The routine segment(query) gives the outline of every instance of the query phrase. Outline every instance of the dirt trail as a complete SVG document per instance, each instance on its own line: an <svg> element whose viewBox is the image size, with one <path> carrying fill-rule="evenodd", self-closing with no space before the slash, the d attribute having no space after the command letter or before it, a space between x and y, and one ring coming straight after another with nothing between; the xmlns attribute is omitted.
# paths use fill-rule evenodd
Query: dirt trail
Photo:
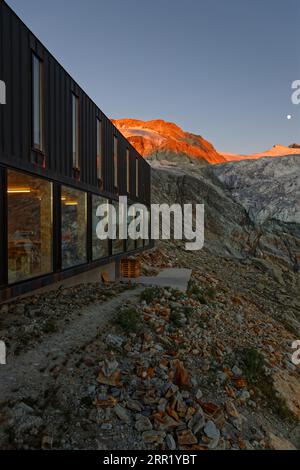
<svg viewBox="0 0 300 470"><path fill-rule="evenodd" d="M63 331L54 334L45 338L43 342L33 349L18 357L13 358L8 364L0 367L0 403L13 398L15 400L27 398L35 399L42 393L49 388L51 382L53 382L53 378L50 372L57 366L62 365L69 355L79 350L86 344L94 339L98 334L100 329L102 334L109 321L113 319L119 307L129 300L133 301L138 298L142 288L140 287L133 290L125 291L114 298L104 303L96 303L86 307L81 310L81 316L73 322L65 327Z"/></svg>

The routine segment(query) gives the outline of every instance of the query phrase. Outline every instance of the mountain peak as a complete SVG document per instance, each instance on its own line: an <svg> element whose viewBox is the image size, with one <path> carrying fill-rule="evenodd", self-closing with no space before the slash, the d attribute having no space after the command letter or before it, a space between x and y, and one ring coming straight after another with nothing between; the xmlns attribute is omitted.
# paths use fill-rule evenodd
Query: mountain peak
<svg viewBox="0 0 300 470"><path fill-rule="evenodd" d="M177 124L160 119L155 119L146 121L128 118L113 120L114 124L136 149L142 155L149 160L166 161L178 164L186 163L215 164L222 163L228 161L236 161L254 159L258 159L264 157L274 157L300 154L300 145L294 143L289 146L285 146L280 144L276 144L271 148L262 152L246 155L240 154L222 153L217 151L212 144L199 135L184 131Z"/></svg>
<svg viewBox="0 0 300 470"><path fill-rule="evenodd" d="M294 143L290 145L289 144L289 148L296 149L300 149L300 145L295 143Z"/></svg>
<svg viewBox="0 0 300 470"><path fill-rule="evenodd" d="M114 124L124 135L137 150L140 153L146 158L160 160L183 161L207 163L220 163L225 161L225 158L217 152L213 145L198 135L183 131L179 126L174 123L165 121L160 119L145 121L127 118L127 119L112 120Z"/></svg>
<svg viewBox="0 0 300 470"><path fill-rule="evenodd" d="M250 154L246 155L242 154L235 154L223 153L222 155L225 157L226 161L236 161L252 159L257 159L265 157L281 157L291 155L300 155L300 147L295 144L289 146L285 146L280 144L276 144L271 148L259 153Z"/></svg>

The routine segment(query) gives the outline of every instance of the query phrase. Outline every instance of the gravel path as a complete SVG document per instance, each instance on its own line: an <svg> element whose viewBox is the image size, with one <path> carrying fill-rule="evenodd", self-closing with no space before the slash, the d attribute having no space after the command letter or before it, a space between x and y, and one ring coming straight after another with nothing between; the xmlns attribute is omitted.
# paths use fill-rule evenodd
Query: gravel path
<svg viewBox="0 0 300 470"><path fill-rule="evenodd" d="M36 398L47 389L53 379L51 376L51 370L65 361L69 355L79 350L87 343L94 339L99 333L100 329L102 334L108 326L108 322L113 319L119 307L128 301L134 302L138 297L143 288L139 287L135 289L123 292L116 297L104 303L95 303L82 309L81 316L69 325L63 331L54 334L45 338L43 342L33 349L20 356L9 359L7 365L0 367L0 402L4 402L14 397L14 400L23 399L27 396L32 399Z"/></svg>

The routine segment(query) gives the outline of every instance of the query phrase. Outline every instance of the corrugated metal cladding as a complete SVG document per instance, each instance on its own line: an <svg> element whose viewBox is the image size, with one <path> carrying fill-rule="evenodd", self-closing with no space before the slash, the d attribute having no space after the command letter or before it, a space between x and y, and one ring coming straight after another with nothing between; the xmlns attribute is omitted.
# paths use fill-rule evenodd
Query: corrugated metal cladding
<svg viewBox="0 0 300 470"><path fill-rule="evenodd" d="M6 4L0 0L0 79L5 81L7 90L7 105L0 107L0 162L38 174L43 174L52 179L106 195L116 195L113 178L113 135L118 136L119 182L119 194L126 194L126 148L130 149L130 192L129 197L132 201L136 200L135 179L135 159L139 158L139 171L140 187L138 201L150 204L150 166L145 161L71 77ZM44 79L45 153L46 167L42 168L33 162L37 160L33 158L31 124L31 107L32 85L31 76L33 51L43 61ZM79 96L80 131L80 182L74 178L72 164L72 127L71 100L72 92ZM103 121L103 189L99 191L96 172L96 119L97 115Z"/></svg>

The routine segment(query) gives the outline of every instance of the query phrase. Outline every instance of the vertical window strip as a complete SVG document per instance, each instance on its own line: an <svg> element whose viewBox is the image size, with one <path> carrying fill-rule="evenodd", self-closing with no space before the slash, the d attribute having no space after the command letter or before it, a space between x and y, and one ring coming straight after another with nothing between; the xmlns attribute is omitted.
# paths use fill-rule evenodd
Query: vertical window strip
<svg viewBox="0 0 300 470"><path fill-rule="evenodd" d="M126 187L127 193L130 193L130 152L128 148L126 151Z"/></svg>
<svg viewBox="0 0 300 470"><path fill-rule="evenodd" d="M42 152L44 149L44 113L43 90L43 63L33 52L32 57L32 104L33 120L32 118L33 126L33 147L38 150Z"/></svg>
<svg viewBox="0 0 300 470"><path fill-rule="evenodd" d="M114 185L117 189L118 187L118 139L115 135L114 138L114 155L113 159L114 173Z"/></svg>
<svg viewBox="0 0 300 470"><path fill-rule="evenodd" d="M97 120L97 176L98 180L101 180L102 178L102 122L98 117Z"/></svg>
<svg viewBox="0 0 300 470"><path fill-rule="evenodd" d="M72 137L73 159L73 167L77 169L81 168L80 167L79 154L79 99L73 92L72 97Z"/></svg>
<svg viewBox="0 0 300 470"><path fill-rule="evenodd" d="M140 196L139 195L139 161L137 157L136 159L136 197Z"/></svg>

